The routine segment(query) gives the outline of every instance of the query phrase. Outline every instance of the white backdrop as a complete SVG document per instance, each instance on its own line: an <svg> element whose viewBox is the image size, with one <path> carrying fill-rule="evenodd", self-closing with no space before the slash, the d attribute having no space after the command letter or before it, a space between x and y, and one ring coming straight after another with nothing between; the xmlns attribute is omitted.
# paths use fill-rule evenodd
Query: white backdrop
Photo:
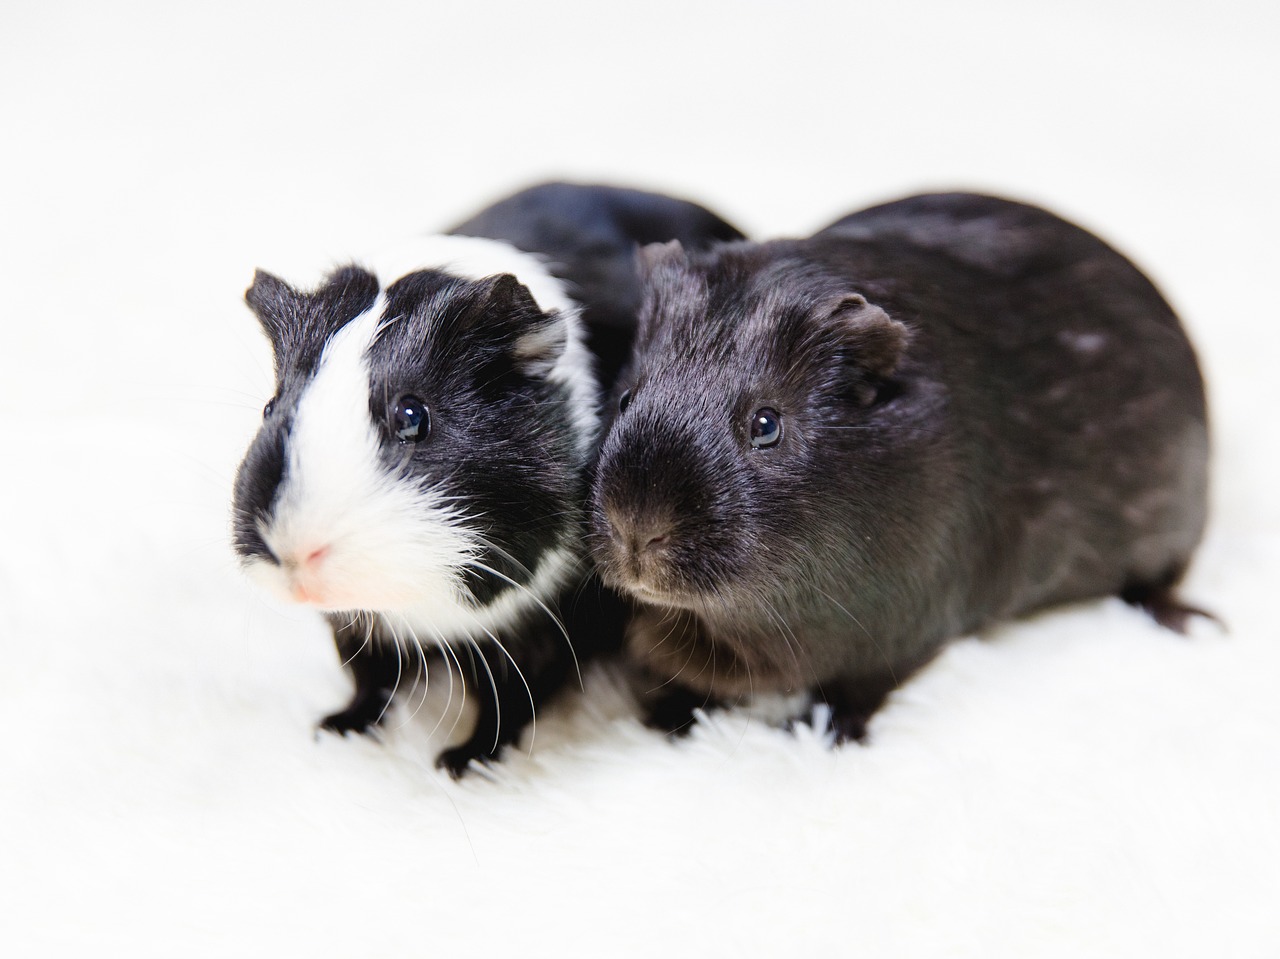
<svg viewBox="0 0 1280 959"><path fill-rule="evenodd" d="M0 610L0 952L6 955L675 955L1272 956L1280 953L1280 696L1280 646L1273 602L1280 565L1275 300L1278 10L1272 2L838 3L256 3L230 1L200 10L174 3L8 3L0 15ZM1100 232L1143 264L1184 314L1210 379L1216 446L1213 525L1185 592L1230 623L1226 635L1203 624L1188 641L1160 631L1117 601L1086 604L961 641L897 695L872 725L873 745L828 752L814 733L785 734L741 713L719 717L674 748L641 728L611 676L593 671L583 695L541 716L532 756L514 755L493 777L454 784L431 767L437 702L400 717L387 745L312 736L312 722L348 691L319 619L268 605L241 581L227 543L229 481L271 389L268 351L240 298L255 265L285 272L450 223L509 190L551 176L645 186L701 199L757 237L807 233L855 207L924 188L979 188L1044 203Z"/></svg>

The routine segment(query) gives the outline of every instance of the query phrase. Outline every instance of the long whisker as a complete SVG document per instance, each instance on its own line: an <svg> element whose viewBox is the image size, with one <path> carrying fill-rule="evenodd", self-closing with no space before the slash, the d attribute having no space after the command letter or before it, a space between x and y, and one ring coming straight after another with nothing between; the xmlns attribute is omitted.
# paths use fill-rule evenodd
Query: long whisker
<svg viewBox="0 0 1280 959"><path fill-rule="evenodd" d="M397 670L396 679L391 693L374 722L375 726L381 723L392 702L397 694L402 675L403 665L403 659L400 647L400 643L390 622L384 619L383 621L392 633L392 641L397 654Z"/></svg>
<svg viewBox="0 0 1280 959"><path fill-rule="evenodd" d="M566 628L555 612L531 590L487 565L476 560L468 560L466 564L497 577L503 580L530 598L552 621L565 640L572 657L579 688L585 689L579 661L571 639Z"/></svg>
<svg viewBox="0 0 1280 959"><path fill-rule="evenodd" d="M653 652L670 640L679 624L678 613L671 609L664 609L664 619L659 621L657 628L661 628L670 618L671 625L663 637L650 647L649 654ZM648 693L653 693L676 681L676 675L672 675L662 682L648 690Z"/></svg>
<svg viewBox="0 0 1280 959"><path fill-rule="evenodd" d="M501 732L502 717L501 708L501 699L493 672L482 650L476 647L476 654L488 675L494 699L496 717L495 722L495 729L492 750L496 753ZM474 646L476 642L469 637L468 641Z"/></svg>
<svg viewBox="0 0 1280 959"><path fill-rule="evenodd" d="M819 587L815 582L812 587L831 602L855 623L875 648L885 663L895 686L898 682L898 678L894 670L892 661L877 641L861 622L846 608L834 598Z"/></svg>
<svg viewBox="0 0 1280 959"><path fill-rule="evenodd" d="M418 703L409 714L396 728L401 728L411 721L424 706L428 695L428 667L422 644L412 625L402 613L399 618L410 643L417 653L421 669L421 678L422 692Z"/></svg>
<svg viewBox="0 0 1280 959"><path fill-rule="evenodd" d="M457 667L458 684L461 688L461 702L446 736L451 739L455 731L465 709L467 693L467 686L465 674L456 650L445 640L442 634L433 630L437 646L441 649L446 673L449 679L449 687L446 705L446 710L440 717L430 733L431 736L436 733L452 706L455 685L454 680L454 672L449 661L451 655Z"/></svg>
<svg viewBox="0 0 1280 959"><path fill-rule="evenodd" d="M345 660L340 665L345 668L370 645L373 640L373 631L374 623L372 615L367 615L357 611L347 628L355 625L362 617L366 617L366 623L365 636L359 647Z"/></svg>
<svg viewBox="0 0 1280 959"><path fill-rule="evenodd" d="M515 659L507 649L490 630L481 625L481 629L505 656L515 670L525 688L529 699L531 710L529 754L531 754L536 736L536 705L535 698L530 685ZM498 698L497 689L495 684L495 702ZM481 658L486 664L488 670L487 660L481 654ZM492 682L492 673L490 675Z"/></svg>

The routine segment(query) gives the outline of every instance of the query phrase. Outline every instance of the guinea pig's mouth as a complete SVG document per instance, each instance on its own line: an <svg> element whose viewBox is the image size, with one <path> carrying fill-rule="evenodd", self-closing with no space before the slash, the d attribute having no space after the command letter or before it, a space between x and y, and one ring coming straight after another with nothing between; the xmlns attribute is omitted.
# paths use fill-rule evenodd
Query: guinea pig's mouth
<svg viewBox="0 0 1280 959"><path fill-rule="evenodd" d="M598 571L606 585L649 603L659 606L697 611L703 610L707 605L707 598L702 591L685 587L675 580L670 570L664 566L660 569L655 568L656 564L642 562L633 564L624 558L620 561L615 558L603 559L597 556L596 563Z"/></svg>
<svg viewBox="0 0 1280 959"><path fill-rule="evenodd" d="M652 603L671 606L685 606L678 596L666 591L652 587L642 581L633 581L621 586L636 597Z"/></svg>

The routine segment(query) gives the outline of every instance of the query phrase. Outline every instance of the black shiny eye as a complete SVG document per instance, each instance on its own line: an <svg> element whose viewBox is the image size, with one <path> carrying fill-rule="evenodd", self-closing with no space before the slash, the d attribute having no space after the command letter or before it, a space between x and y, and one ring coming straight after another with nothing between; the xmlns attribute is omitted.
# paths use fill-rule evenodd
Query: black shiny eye
<svg viewBox="0 0 1280 959"><path fill-rule="evenodd" d="M750 423L750 441L753 449L762 449L774 446L780 441L782 435L780 414L770 408L762 408L753 414Z"/></svg>
<svg viewBox="0 0 1280 959"><path fill-rule="evenodd" d="M270 417L273 412L275 407L276 400L273 396L265 405L263 409L263 418L265 419Z"/></svg>
<svg viewBox="0 0 1280 959"><path fill-rule="evenodd" d="M425 403L414 395L405 395L398 398L390 410L389 419L389 427L392 433L403 444L422 442L430 434L431 424L429 411Z"/></svg>
<svg viewBox="0 0 1280 959"><path fill-rule="evenodd" d="M619 413L624 413L630 404L631 396L631 389L626 389L619 398L618 405Z"/></svg>

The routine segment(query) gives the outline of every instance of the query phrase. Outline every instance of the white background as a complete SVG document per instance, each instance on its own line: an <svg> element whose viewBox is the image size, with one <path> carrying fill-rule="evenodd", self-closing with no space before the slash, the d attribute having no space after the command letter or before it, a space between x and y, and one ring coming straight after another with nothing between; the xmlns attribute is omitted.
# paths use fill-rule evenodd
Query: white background
<svg viewBox="0 0 1280 959"><path fill-rule="evenodd" d="M1275 298L1280 15L1272 2L738 3L218 3L8 3L0 14L0 681L0 952L104 955L683 954L1266 956L1280 952L1279 654L1274 597L1280 566ZM609 675L593 672L585 696L543 716L532 757L513 756L494 778L455 785L433 769L432 702L382 745L312 737L311 723L347 693L323 627L313 615L271 607L241 582L227 543L229 480L271 388L269 354L240 298L256 265L286 273L455 221L517 186L552 177L650 187L704 201L757 237L805 234L860 206L924 188L975 188L1040 202L1100 232L1143 264L1184 316L1210 379L1216 446L1213 523L1185 592L1231 624L1181 641L1112 600L1055 613L958 643L876 718L872 747L828 752L815 734L786 735L740 715L722 717L675 749L641 730Z"/></svg>

